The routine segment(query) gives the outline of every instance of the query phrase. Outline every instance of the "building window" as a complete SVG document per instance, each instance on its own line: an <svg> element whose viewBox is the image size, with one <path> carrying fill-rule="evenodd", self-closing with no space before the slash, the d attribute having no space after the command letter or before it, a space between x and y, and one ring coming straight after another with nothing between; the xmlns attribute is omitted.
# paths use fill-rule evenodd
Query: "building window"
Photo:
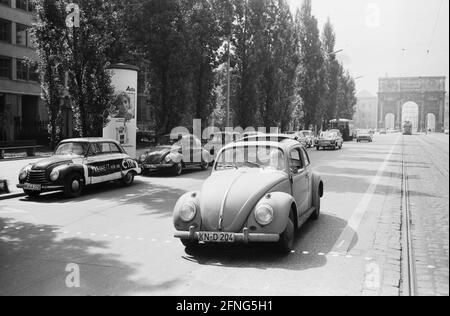
<svg viewBox="0 0 450 316"><path fill-rule="evenodd" d="M21 9L27 11L28 11L27 0L16 0L16 7L17 9Z"/></svg>
<svg viewBox="0 0 450 316"><path fill-rule="evenodd" d="M17 59L16 66L17 64L17 80L28 80L28 68L24 61L20 59Z"/></svg>
<svg viewBox="0 0 450 316"><path fill-rule="evenodd" d="M36 65L34 65L29 67L29 80L31 81L35 81L39 82L40 81L39 74L38 66Z"/></svg>
<svg viewBox="0 0 450 316"><path fill-rule="evenodd" d="M11 79L12 59L9 57L0 56L0 77Z"/></svg>
<svg viewBox="0 0 450 316"><path fill-rule="evenodd" d="M5 41L3 42L11 43L11 23L10 21L2 20L0 18L0 41Z"/></svg>
<svg viewBox="0 0 450 316"><path fill-rule="evenodd" d="M19 45L24 46L28 46L28 30L27 32L28 27L25 25L20 24L16 24L16 44Z"/></svg>
<svg viewBox="0 0 450 316"><path fill-rule="evenodd" d="M11 7L11 1L9 0L0 0L0 5L7 5L5 6Z"/></svg>

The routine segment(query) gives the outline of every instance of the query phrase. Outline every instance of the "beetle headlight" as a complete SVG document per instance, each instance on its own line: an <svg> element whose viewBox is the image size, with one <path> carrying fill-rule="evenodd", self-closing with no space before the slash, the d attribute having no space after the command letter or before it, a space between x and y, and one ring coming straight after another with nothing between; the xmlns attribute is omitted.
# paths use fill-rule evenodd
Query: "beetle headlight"
<svg viewBox="0 0 450 316"><path fill-rule="evenodd" d="M197 212L197 208L195 204L192 202L187 202L181 206L179 213L181 218L184 222L188 222L192 221L195 217Z"/></svg>
<svg viewBox="0 0 450 316"><path fill-rule="evenodd" d="M50 174L50 180L54 182L54 181L58 180L60 174L58 169L56 167L55 170L54 168Z"/></svg>
<svg viewBox="0 0 450 316"><path fill-rule="evenodd" d="M258 206L255 211L255 218L258 224L262 226L266 226L270 224L273 220L274 215L274 211L272 207L270 205L264 204L259 206Z"/></svg>
<svg viewBox="0 0 450 316"><path fill-rule="evenodd" d="M22 181L26 179L28 174L28 172L31 168L31 165L28 165L23 168L22 169L19 174L19 180Z"/></svg>

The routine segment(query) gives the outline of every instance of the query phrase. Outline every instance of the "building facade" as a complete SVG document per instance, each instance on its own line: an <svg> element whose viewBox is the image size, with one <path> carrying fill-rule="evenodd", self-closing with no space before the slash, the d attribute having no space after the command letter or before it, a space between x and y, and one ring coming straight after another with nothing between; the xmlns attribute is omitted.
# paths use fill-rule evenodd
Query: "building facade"
<svg viewBox="0 0 450 316"><path fill-rule="evenodd" d="M363 91L357 94L357 100L356 111L353 119L354 119L355 128L362 129L377 129L378 105L378 98L366 91Z"/></svg>
<svg viewBox="0 0 450 316"><path fill-rule="evenodd" d="M36 60L37 56L30 37L29 28L32 22L32 16L34 9L29 0L0 0L0 141L12 141L22 139L35 139L44 144L47 140L47 131L48 117L47 110L40 97L41 91L37 67L30 66L25 61Z"/></svg>

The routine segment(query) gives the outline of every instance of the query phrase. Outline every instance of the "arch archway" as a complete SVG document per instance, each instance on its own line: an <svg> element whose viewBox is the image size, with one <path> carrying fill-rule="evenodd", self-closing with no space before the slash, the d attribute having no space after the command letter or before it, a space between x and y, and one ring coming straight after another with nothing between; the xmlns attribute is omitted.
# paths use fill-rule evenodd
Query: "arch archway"
<svg viewBox="0 0 450 316"><path fill-rule="evenodd" d="M419 106L414 102L408 102L403 105L402 110L402 122L410 121L412 123L413 127L413 132L418 132L419 128Z"/></svg>
<svg viewBox="0 0 450 316"><path fill-rule="evenodd" d="M385 118L385 129L394 129L395 127L395 115L392 113L388 113Z"/></svg>
<svg viewBox="0 0 450 316"><path fill-rule="evenodd" d="M431 113L428 113L426 119L427 124L426 126L427 130L430 130L430 128L432 132L436 132L436 118L435 114Z"/></svg>

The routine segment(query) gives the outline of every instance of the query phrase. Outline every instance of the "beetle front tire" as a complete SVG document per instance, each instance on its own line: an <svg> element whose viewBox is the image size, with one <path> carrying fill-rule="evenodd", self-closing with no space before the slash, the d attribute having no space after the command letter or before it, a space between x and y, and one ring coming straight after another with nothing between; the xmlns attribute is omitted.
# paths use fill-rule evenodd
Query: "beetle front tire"
<svg viewBox="0 0 450 316"><path fill-rule="evenodd" d="M278 250L282 253L287 254L291 252L293 248L294 244L295 234L295 230L293 216L293 215L292 211L288 219L286 228L284 232L280 235L280 239L278 243Z"/></svg>
<svg viewBox="0 0 450 316"><path fill-rule="evenodd" d="M312 213L310 218L314 221L316 221L318 220L320 216L321 206L321 200L319 192L317 192L316 195L315 202L314 200L314 205L313 205L315 209L313 213Z"/></svg>
<svg viewBox="0 0 450 316"><path fill-rule="evenodd" d="M74 198L79 197L84 189L84 182L82 178L79 174L73 174L69 175L65 183L65 185L64 194L66 198Z"/></svg>
<svg viewBox="0 0 450 316"><path fill-rule="evenodd" d="M35 199L39 197L41 193L41 192L32 191L26 190L24 190L24 193L31 199Z"/></svg>
<svg viewBox="0 0 450 316"><path fill-rule="evenodd" d="M200 244L196 241L194 241L183 239L181 239L181 244L182 242L183 246L189 249L191 249L199 245Z"/></svg>

